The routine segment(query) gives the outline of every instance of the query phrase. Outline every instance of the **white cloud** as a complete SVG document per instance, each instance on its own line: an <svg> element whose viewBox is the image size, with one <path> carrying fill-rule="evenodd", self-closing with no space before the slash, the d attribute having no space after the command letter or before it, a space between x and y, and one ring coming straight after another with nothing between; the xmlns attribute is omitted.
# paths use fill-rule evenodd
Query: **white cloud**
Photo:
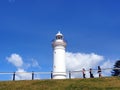
<svg viewBox="0 0 120 90"><path fill-rule="evenodd" d="M11 56L9 57L7 57L8 62L12 63L14 66L18 67L22 67L23 65L23 61L21 56L17 54L11 54Z"/></svg>
<svg viewBox="0 0 120 90"><path fill-rule="evenodd" d="M32 78L32 74L27 72L25 69L25 68L29 69L27 68L31 67L35 68L33 67L40 68L40 66L38 62L36 61L38 60L33 59L29 61L29 63L24 62L22 58L19 54L11 54L11 56L6 58L8 62L9 62L15 66L16 66L17 69L15 77L15 80L31 80ZM38 76L37 78L39 78ZM36 79L36 78L35 77L35 79Z"/></svg>
<svg viewBox="0 0 120 90"><path fill-rule="evenodd" d="M37 60L33 59L29 60L29 62L27 62L27 63L23 61L22 57L18 54L11 54L11 56L6 58L8 61L9 62L18 68L20 67L23 68L35 67L40 68L40 66Z"/></svg>
<svg viewBox="0 0 120 90"><path fill-rule="evenodd" d="M100 55L98 55L94 53L87 54L83 53L76 53L66 52L66 66L68 71L71 70L69 71L82 70L82 68L87 68L85 69L94 68L99 65L100 62L104 60L104 57Z"/></svg>
<svg viewBox="0 0 120 90"><path fill-rule="evenodd" d="M15 80L31 80L32 78L32 74L27 72L23 69L21 69L19 68L16 72L15 76Z"/></svg>
<svg viewBox="0 0 120 90"><path fill-rule="evenodd" d="M113 68L114 64L114 62L110 60L108 60L102 64L101 67L102 69L106 69L102 71L103 76L106 76L111 75L111 71L113 70L108 68Z"/></svg>
<svg viewBox="0 0 120 90"><path fill-rule="evenodd" d="M98 66L101 66L101 68L109 68L113 66L112 62L110 60L106 61L105 62L104 56L99 55L94 53L87 54L83 53L78 53L66 52L66 65L67 71L79 71L83 69L81 68L85 68L87 70L91 69L89 68L96 69L97 69ZM82 72L77 73L79 72L75 73L74 74L73 72L72 77L82 77ZM106 75L108 75L109 74L110 76L110 71L105 72L104 70L103 74ZM98 77L98 75L97 71L92 71L94 72L94 76L97 77ZM86 71L86 76L89 77L89 71Z"/></svg>
<svg viewBox="0 0 120 90"><path fill-rule="evenodd" d="M102 64L101 68L109 68L113 67L114 63L113 61L109 60L108 60Z"/></svg>
<svg viewBox="0 0 120 90"><path fill-rule="evenodd" d="M25 62L24 64L24 68L36 68L41 69L41 68L37 60L35 59L29 59L29 62Z"/></svg>
<svg viewBox="0 0 120 90"><path fill-rule="evenodd" d="M40 66L37 60L33 59L32 60L31 66L34 67L39 67L40 69Z"/></svg>

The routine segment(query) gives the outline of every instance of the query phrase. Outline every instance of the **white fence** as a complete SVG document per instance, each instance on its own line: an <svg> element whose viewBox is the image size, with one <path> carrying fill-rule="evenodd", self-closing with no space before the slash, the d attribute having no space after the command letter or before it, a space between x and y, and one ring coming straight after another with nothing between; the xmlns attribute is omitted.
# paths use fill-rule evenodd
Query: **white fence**
<svg viewBox="0 0 120 90"><path fill-rule="evenodd" d="M19 80L29 80L44 79L52 79L53 78L52 74L53 74L52 70L51 72L0 72L0 79L1 81L10 80L14 80L12 81ZM68 79L75 78L83 78L83 71L81 70L79 71L69 71L65 73L67 73L67 77ZM101 71L102 77L108 77L112 75L112 73L110 73L114 70L120 70L120 68L102 68ZM94 77L99 77L98 69L92 69L92 70ZM90 78L90 70L85 70L85 76L86 78ZM58 73L57 71L56 73Z"/></svg>

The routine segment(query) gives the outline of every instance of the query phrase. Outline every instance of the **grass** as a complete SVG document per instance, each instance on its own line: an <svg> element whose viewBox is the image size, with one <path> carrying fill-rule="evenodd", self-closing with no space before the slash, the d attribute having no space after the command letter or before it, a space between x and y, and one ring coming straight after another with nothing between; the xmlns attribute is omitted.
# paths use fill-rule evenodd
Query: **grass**
<svg viewBox="0 0 120 90"><path fill-rule="evenodd" d="M120 77L112 77L108 78L102 78L86 79L75 79L59 80L35 80L31 81L33 80L19 81L6 81L0 82L0 90L120 90Z"/></svg>

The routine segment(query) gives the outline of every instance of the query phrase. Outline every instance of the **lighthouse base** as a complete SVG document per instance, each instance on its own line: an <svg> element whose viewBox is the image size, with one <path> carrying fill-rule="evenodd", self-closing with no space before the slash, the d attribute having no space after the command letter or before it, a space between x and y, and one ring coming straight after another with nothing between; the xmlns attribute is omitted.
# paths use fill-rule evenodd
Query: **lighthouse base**
<svg viewBox="0 0 120 90"><path fill-rule="evenodd" d="M66 74L64 73L57 73L59 74L55 73L55 75L53 72L53 79L66 79Z"/></svg>

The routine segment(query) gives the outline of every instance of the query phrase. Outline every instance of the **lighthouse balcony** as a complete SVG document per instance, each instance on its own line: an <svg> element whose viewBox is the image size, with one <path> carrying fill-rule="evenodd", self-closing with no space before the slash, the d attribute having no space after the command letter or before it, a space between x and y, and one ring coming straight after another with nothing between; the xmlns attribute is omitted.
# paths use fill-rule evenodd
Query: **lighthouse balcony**
<svg viewBox="0 0 120 90"><path fill-rule="evenodd" d="M58 46L62 46L66 47L66 42L63 40L55 40L57 41L53 41L52 46L54 47Z"/></svg>

